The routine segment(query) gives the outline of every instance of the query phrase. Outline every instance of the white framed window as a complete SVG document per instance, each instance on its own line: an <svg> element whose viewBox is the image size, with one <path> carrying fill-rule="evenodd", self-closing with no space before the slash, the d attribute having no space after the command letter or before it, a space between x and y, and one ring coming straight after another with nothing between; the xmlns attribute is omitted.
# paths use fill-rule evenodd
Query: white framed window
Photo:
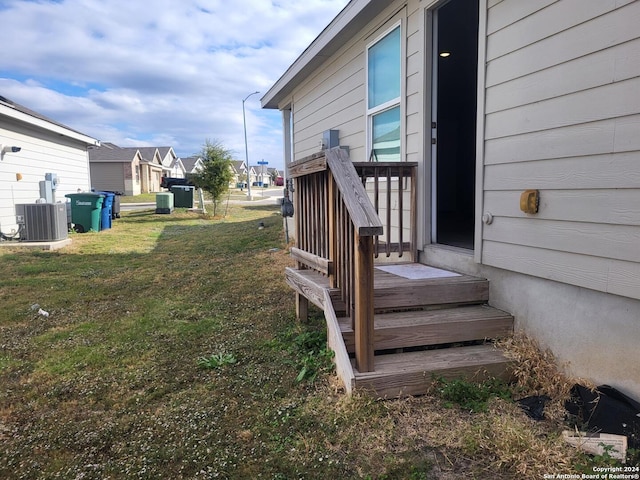
<svg viewBox="0 0 640 480"><path fill-rule="evenodd" d="M401 161L401 86L402 70L401 25L397 24L367 47L367 107L369 159L373 161Z"/></svg>

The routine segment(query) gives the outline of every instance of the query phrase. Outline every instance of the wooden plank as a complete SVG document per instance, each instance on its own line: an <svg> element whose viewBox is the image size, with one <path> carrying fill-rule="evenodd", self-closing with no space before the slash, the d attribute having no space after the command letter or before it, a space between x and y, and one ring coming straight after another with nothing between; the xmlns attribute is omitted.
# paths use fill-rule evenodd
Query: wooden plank
<svg viewBox="0 0 640 480"><path fill-rule="evenodd" d="M511 378L510 363L502 353L491 345L480 345L436 350L432 350L388 355L381 355L376 357L376 372L361 373L354 369L356 388L371 392L381 398L395 398L404 396L425 394L436 378L452 379L461 378L477 381L496 377L506 379Z"/></svg>
<svg viewBox="0 0 640 480"><path fill-rule="evenodd" d="M296 317L299 322L305 322L308 320L309 308L309 300L299 292L296 292Z"/></svg>
<svg viewBox="0 0 640 480"><path fill-rule="evenodd" d="M640 2L632 2L624 7L565 31L541 40L533 44L492 60L487 65L487 86L491 86L563 63L570 60L588 55L609 47L637 39L639 35L637 26L640 22Z"/></svg>
<svg viewBox="0 0 640 480"><path fill-rule="evenodd" d="M383 233L383 229L382 224L365 191L355 169L349 159L348 154L344 149L334 148L326 151L327 164L332 171L335 182L339 190L343 196L345 205L348 211L356 231L361 236L368 236L379 235Z"/></svg>
<svg viewBox="0 0 640 480"><path fill-rule="evenodd" d="M412 311L383 314L376 314L374 340L375 350L384 350L420 346L427 346L476 340L503 338L513 333L513 317L504 312L485 305L476 305L425 311ZM352 352L354 347L354 338L349 319L342 317L339 321L346 346L348 351Z"/></svg>
<svg viewBox="0 0 640 480"><path fill-rule="evenodd" d="M462 304L483 303L488 301L489 293L488 281L470 277L460 277L454 281L444 282L411 282L411 284L399 282L385 287L376 285L374 296L374 303L376 311L399 308L451 304Z"/></svg>
<svg viewBox="0 0 640 480"><path fill-rule="evenodd" d="M592 222L598 224L623 225L631 225L640 226L640 211L637 207L640 203L640 189L596 189L592 190L545 190L541 192L541 208L536 218L546 220L586 222ZM485 210L491 212L494 217L522 218L527 216L519 208L520 191L485 191Z"/></svg>
<svg viewBox="0 0 640 480"><path fill-rule="evenodd" d="M348 395L352 393L355 385L355 378L351 362L344 343L330 296L328 291L325 291L325 298L324 302L326 306L324 310L325 318L327 325L327 340L328 346L334 353L334 362L336 366L336 372L343 384Z"/></svg>
<svg viewBox="0 0 640 480"><path fill-rule="evenodd" d="M355 308L354 323L354 330L356 365L360 372L374 371L374 308L373 295L374 291L373 270L373 239L369 237L362 237L356 233L354 240L355 248L355 281L354 304Z"/></svg>
<svg viewBox="0 0 640 480"><path fill-rule="evenodd" d="M318 274L309 273L313 271L297 270L289 267L285 269L285 280L295 291L309 300L315 305L324 310L324 291L328 286L328 281L320 284L322 277Z"/></svg>
<svg viewBox="0 0 640 480"><path fill-rule="evenodd" d="M632 298L640 299L640 264L633 262L627 262L619 260L534 248L526 246L501 243L484 240L483 245L483 263L492 266L560 282Z"/></svg>
<svg viewBox="0 0 640 480"><path fill-rule="evenodd" d="M337 260L337 254L338 248L337 244L338 240L338 231L336 209L336 200L335 183L333 179L329 176L327 192L328 197L327 201L328 207L327 221L328 229L328 256L333 261ZM331 268L329 276L330 287L335 288L337 284L338 273L335 268Z"/></svg>
<svg viewBox="0 0 640 480"><path fill-rule="evenodd" d="M533 247L563 252L568 252L640 263L640 226L609 225L593 223L570 221L559 221L539 219L533 215L526 218L495 218L491 225L486 225L484 229L484 239L499 242Z"/></svg>
<svg viewBox="0 0 640 480"><path fill-rule="evenodd" d="M299 249L293 246L290 250L291 257L298 262L302 263L309 267L322 273L326 275L329 275L332 269L332 262L329 260Z"/></svg>
<svg viewBox="0 0 640 480"><path fill-rule="evenodd" d="M318 154L290 163L288 167L290 177L295 178L326 170L326 159L324 153Z"/></svg>

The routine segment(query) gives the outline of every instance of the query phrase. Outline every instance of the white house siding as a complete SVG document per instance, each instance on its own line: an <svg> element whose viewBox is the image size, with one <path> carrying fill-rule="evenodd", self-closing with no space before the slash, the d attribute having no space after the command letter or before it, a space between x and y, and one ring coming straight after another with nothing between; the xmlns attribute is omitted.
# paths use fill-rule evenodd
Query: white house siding
<svg viewBox="0 0 640 480"><path fill-rule="evenodd" d="M491 212L495 221L482 227L481 265L474 262L473 256L432 246L425 248L425 259L435 265L489 278L491 304L515 314L516 326L550 348L569 373L620 388L636 398L640 397L640 277L640 29L640 1L572 0L524 2L519 0L491 0L487 1L486 88L483 102L485 126L482 180L482 212ZM519 210L519 194L526 189L539 189L541 200L539 214L527 215Z"/></svg>
<svg viewBox="0 0 640 480"><path fill-rule="evenodd" d="M366 140L366 56L365 52L368 44L399 20L402 22L403 48L404 58L402 70L408 76L402 91L403 128L406 160L416 161L422 148L420 141L422 128L421 112L422 98L422 69L421 44L422 12L418 1L394 2L357 34L300 85L295 90L291 98L281 104L280 109L290 104L293 112L293 126L294 160L319 152L323 132L330 129L339 130L340 144L349 147L351 160L356 161L367 161Z"/></svg>
<svg viewBox="0 0 640 480"><path fill-rule="evenodd" d="M493 214L493 224L483 226L482 263L595 290L640 299L640 73L640 2L617 0L570 0L535 2L505 0L489 7L487 16L484 183L483 211ZM541 202L539 214L527 215L519 210L520 193L526 189L539 189Z"/></svg>
<svg viewBox="0 0 640 480"><path fill-rule="evenodd" d="M307 78L294 92L291 103L294 121L294 158L298 159L319 152L323 132L330 129L339 130L340 144L349 147L351 159L356 162L368 160L366 145L367 124L365 99L366 93L366 49L369 44L398 21L402 23L403 53L402 72L406 78L401 91L402 130L404 138L403 147L404 159L408 161L421 161L423 145L423 56L423 12L418 1L394 2L347 43L320 68ZM393 228L385 234L395 241L398 237L397 204L393 204ZM410 237L410 214L404 213L404 238L407 242ZM405 196L405 211L410 204L408 192ZM380 211L381 218L386 218L385 208ZM395 188L392 195L397 196Z"/></svg>
<svg viewBox="0 0 640 480"><path fill-rule="evenodd" d="M89 170L87 145L64 136L30 127L5 117L0 117L0 144L20 146L21 152L5 154L0 164L0 230L6 234L17 228L14 204L35 202L39 197L39 182L45 179L45 173L56 173L60 182L55 195L57 201L66 201L65 194L74 193L79 189L85 191L89 189ZM16 177L19 172L23 176L19 182Z"/></svg>

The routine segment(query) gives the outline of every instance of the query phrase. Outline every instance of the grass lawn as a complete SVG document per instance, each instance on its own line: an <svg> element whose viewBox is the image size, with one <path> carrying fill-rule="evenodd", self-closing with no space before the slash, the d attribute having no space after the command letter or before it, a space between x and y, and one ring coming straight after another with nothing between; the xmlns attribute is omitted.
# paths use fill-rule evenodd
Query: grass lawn
<svg viewBox="0 0 640 480"><path fill-rule="evenodd" d="M124 195L119 197L122 204L123 203L156 203L156 193L145 193L138 195ZM232 188L222 196L220 201L223 205L227 200L247 200L247 189L241 190L236 188ZM252 187L251 193L252 195L252 200L259 200L262 196L264 190L260 187ZM198 192L194 191L194 203L197 205L199 201ZM209 194L205 192L205 200L209 200L210 198ZM283 187L274 187L281 191Z"/></svg>
<svg viewBox="0 0 640 480"><path fill-rule="evenodd" d="M543 474L591 472L590 460L561 443L558 415L540 423L527 418L508 397L532 392L541 383L529 382L492 397L473 413L442 394L447 385L419 398L380 402L363 395L345 396L332 371L329 353L324 349L324 322L318 311L307 325L295 322L294 296L283 280L283 268L291 263L283 239L278 206L230 206L226 219L183 212L156 216L152 210L124 213L110 231L72 235L73 245L55 253L1 248L0 315L0 479L195 479L199 478L264 479L459 479L542 478Z"/></svg>

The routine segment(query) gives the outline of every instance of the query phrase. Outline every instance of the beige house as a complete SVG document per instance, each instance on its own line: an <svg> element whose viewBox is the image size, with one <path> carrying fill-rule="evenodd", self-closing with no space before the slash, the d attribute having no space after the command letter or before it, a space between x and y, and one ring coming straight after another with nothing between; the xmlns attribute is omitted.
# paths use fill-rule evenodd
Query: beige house
<svg viewBox="0 0 640 480"><path fill-rule="evenodd" d="M317 153L327 131L337 131L339 142L353 162L405 162L416 166L416 260L424 264L490 280L490 304L515 315L515 330L524 331L553 352L570 373L613 386L640 398L640 93L640 2L589 0L398 0L392 1L352 0L261 99L264 108L278 109L283 113L285 161L288 165Z"/></svg>
<svg viewBox="0 0 640 480"><path fill-rule="evenodd" d="M158 147L142 147L138 148L143 158L141 166L142 193L161 192L160 186L161 180L163 173L163 158ZM161 147L166 149L167 147Z"/></svg>
<svg viewBox="0 0 640 480"><path fill-rule="evenodd" d="M111 143L106 142L97 147L92 147L89 152L92 186L96 190L117 191L127 195L135 195L160 191L160 183L163 170L162 159L157 147L127 147L123 148Z"/></svg>
<svg viewBox="0 0 640 480"><path fill-rule="evenodd" d="M89 151L89 161L92 180L91 184L93 189L100 190L121 192L125 195L139 195L142 191L142 171L141 166L143 159L138 149L122 148L108 142L104 142L98 147L92 147Z"/></svg>

